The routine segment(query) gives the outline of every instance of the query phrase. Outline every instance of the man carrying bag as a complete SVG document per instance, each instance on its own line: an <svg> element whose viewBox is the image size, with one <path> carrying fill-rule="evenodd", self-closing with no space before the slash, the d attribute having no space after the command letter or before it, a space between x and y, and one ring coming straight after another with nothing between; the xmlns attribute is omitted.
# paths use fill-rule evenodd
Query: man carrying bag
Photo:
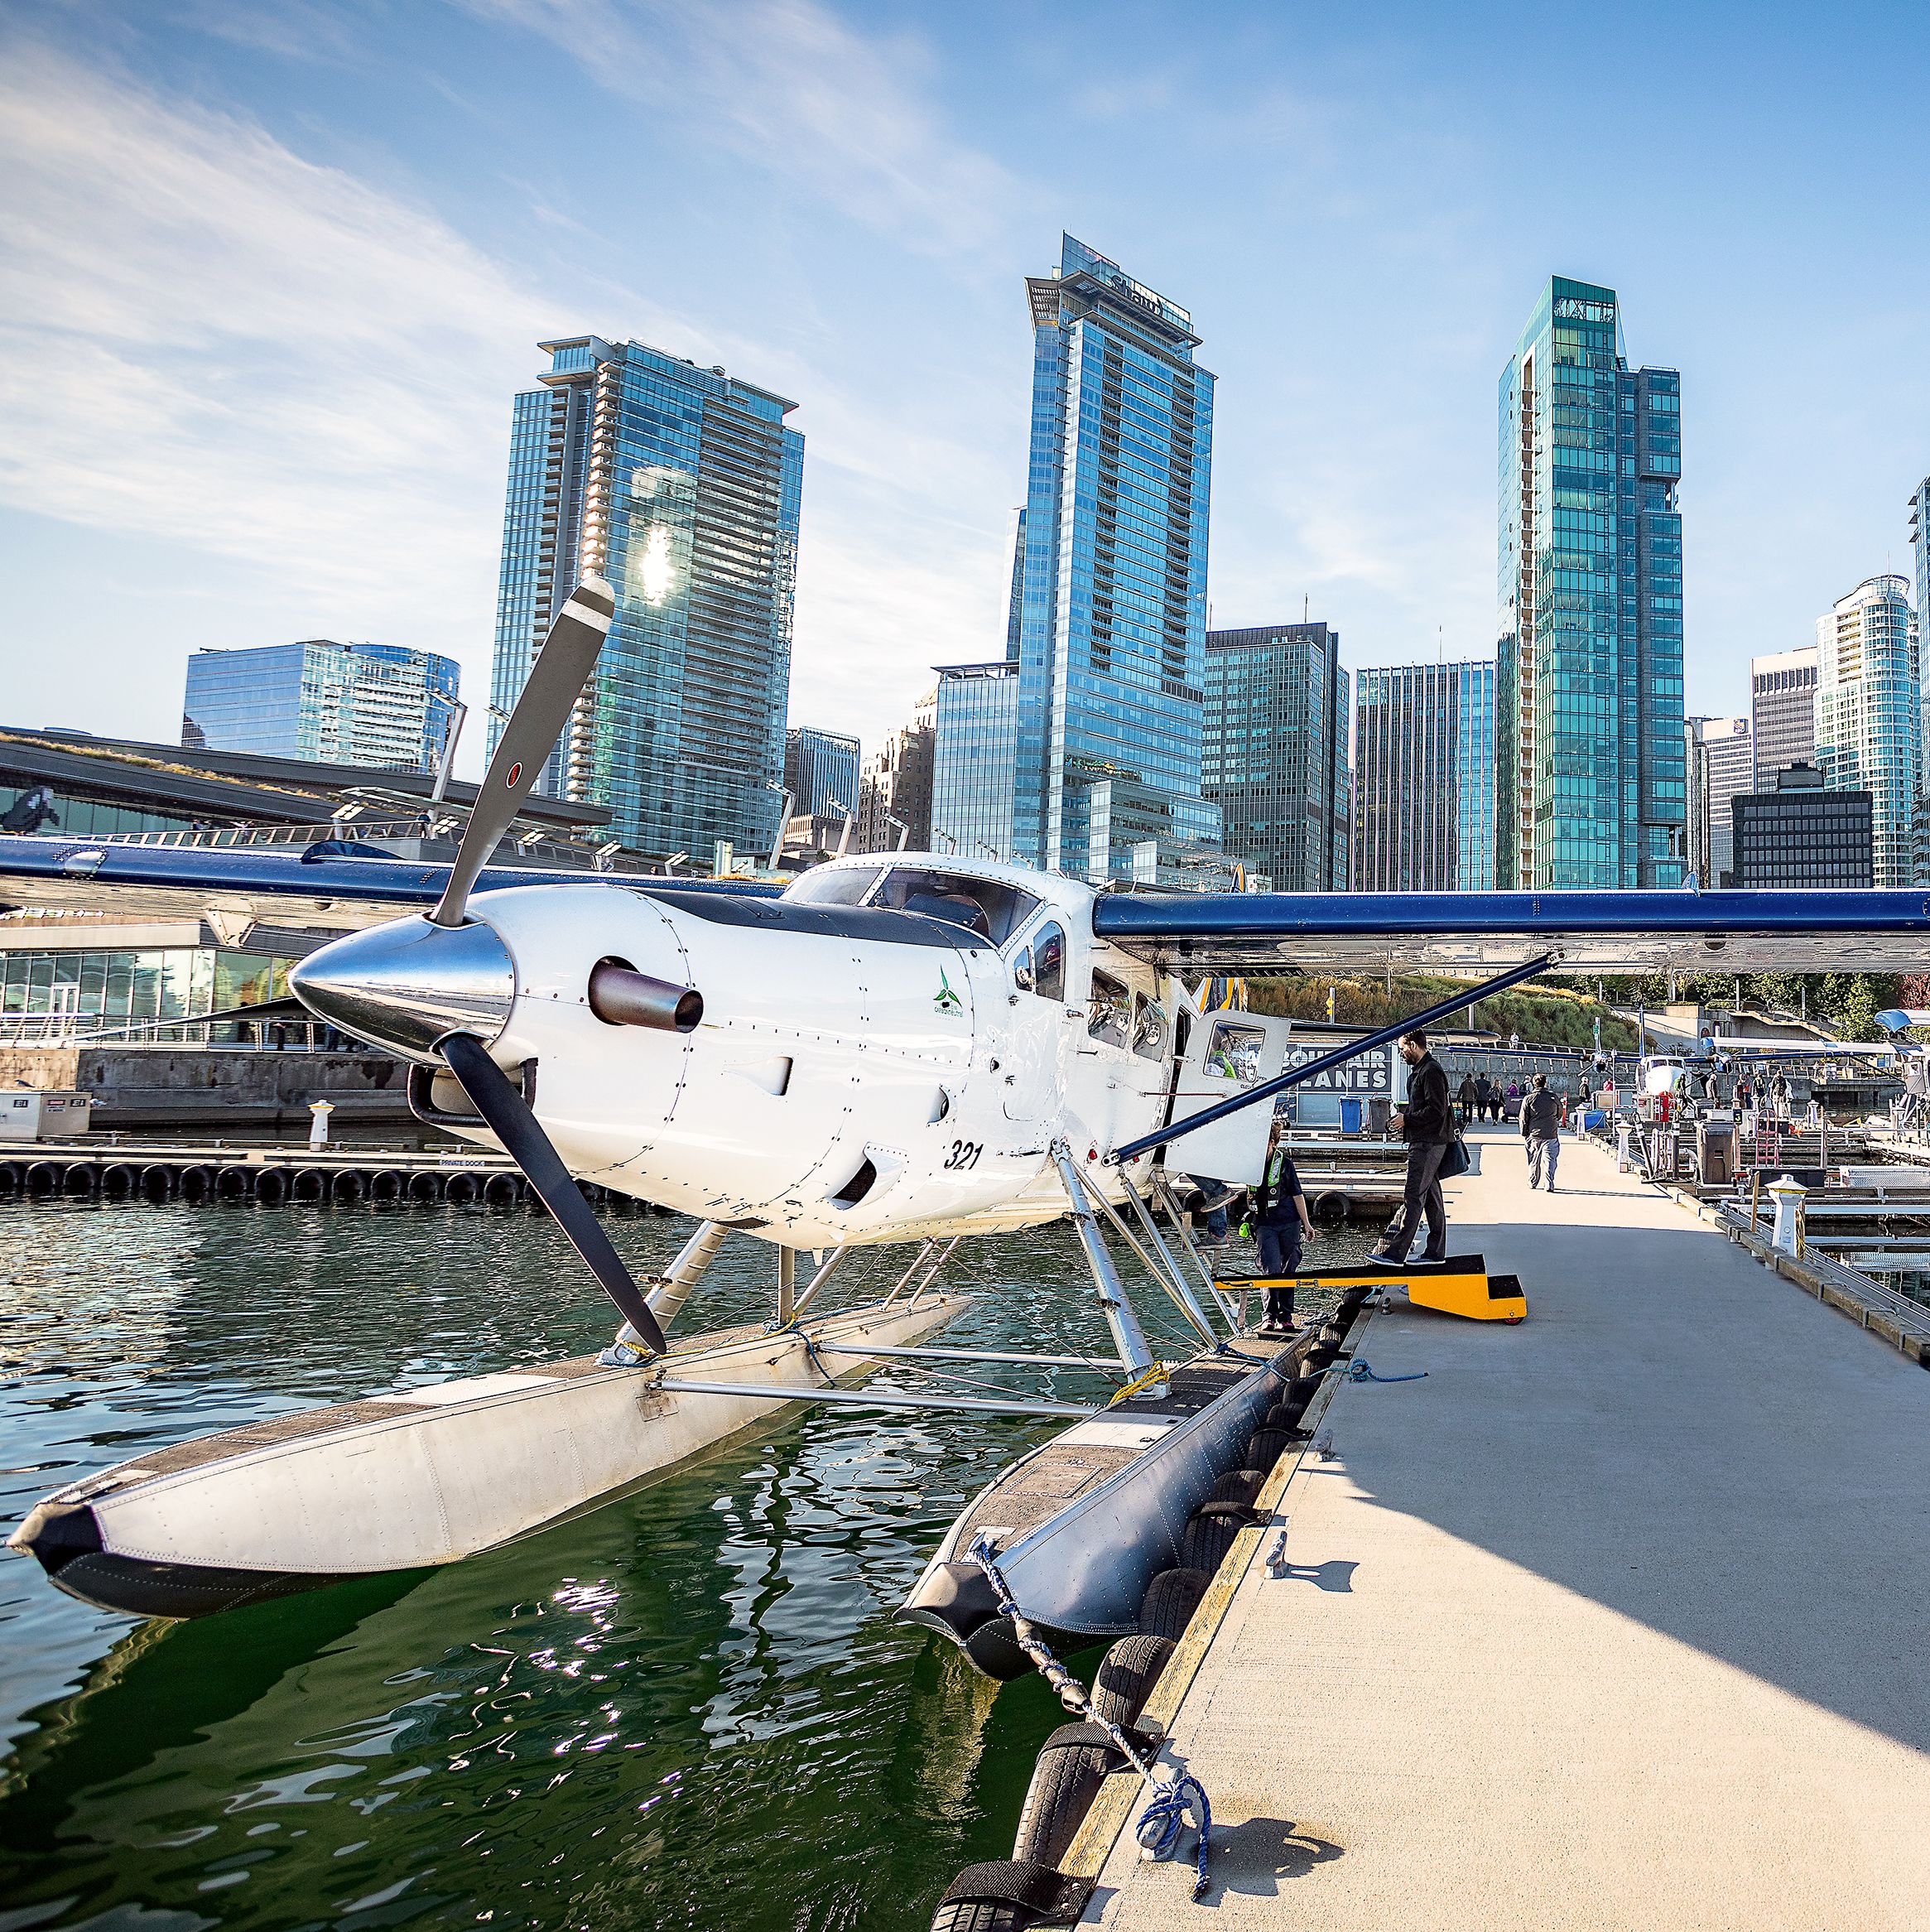
<svg viewBox="0 0 1930 1932"><path fill-rule="evenodd" d="M1401 1217L1392 1236L1368 1257L1370 1262L1408 1265L1407 1256L1420 1220L1426 1216L1427 1245L1415 1265L1438 1265L1446 1259L1446 1215L1440 1183L1445 1165L1449 1177L1466 1171L1466 1158L1456 1135L1447 1076L1429 1052L1426 1033L1416 1029L1402 1037L1398 1052L1410 1070L1408 1100L1404 1110L1393 1116L1391 1125L1408 1142L1407 1174Z"/></svg>

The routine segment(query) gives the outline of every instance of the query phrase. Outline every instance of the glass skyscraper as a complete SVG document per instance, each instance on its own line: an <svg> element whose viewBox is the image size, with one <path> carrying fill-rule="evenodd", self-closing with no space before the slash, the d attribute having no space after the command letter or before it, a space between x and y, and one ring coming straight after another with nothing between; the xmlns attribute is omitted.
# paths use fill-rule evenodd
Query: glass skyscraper
<svg viewBox="0 0 1930 1932"><path fill-rule="evenodd" d="M792 813L818 817L858 812L861 749L859 739L811 727L792 727L785 732L784 785L792 794Z"/></svg>
<svg viewBox="0 0 1930 1932"><path fill-rule="evenodd" d="M1360 891L1492 890L1494 884L1495 666L1490 660L1366 668L1355 674L1353 858L1352 883Z"/></svg>
<svg viewBox="0 0 1930 1932"><path fill-rule="evenodd" d="M1549 281L1500 378L1496 884L1504 888L1670 886L1682 882L1685 863L1686 780L1683 743L1682 532L1676 498L1681 465L1679 374L1672 369L1630 369L1620 351L1620 315L1615 291L1557 277Z"/></svg>
<svg viewBox="0 0 1930 1932"><path fill-rule="evenodd" d="M1280 891L1345 890L1348 883L1349 802L1347 739L1350 678L1339 662L1340 638L1323 621L1210 632L1206 638L1202 793L1222 813L1222 849Z"/></svg>
<svg viewBox="0 0 1930 1932"><path fill-rule="evenodd" d="M615 836L644 853L709 857L719 840L758 851L772 844L780 806L804 441L783 420L796 404L754 385L634 342L618 346L588 336L541 343L552 366L514 402L492 701L503 712L513 706L552 618L579 576L592 569L609 577L617 594L616 614L594 676L546 772L544 791L610 807Z"/></svg>
<svg viewBox="0 0 1930 1932"><path fill-rule="evenodd" d="M1186 312L1068 235L1056 272L1027 282L1034 340L1030 447L1020 591L1013 853L1023 862L1095 881L1145 877L1149 851L1173 855L1175 874L1219 838L1219 812L1201 796L1207 524L1214 377L1192 360L1197 343Z"/></svg>
<svg viewBox="0 0 1930 1932"><path fill-rule="evenodd" d="M188 661L181 738L183 746L402 770L434 770L442 754L457 701L460 669L454 659L409 648L311 639L283 645L195 652Z"/></svg>
<svg viewBox="0 0 1930 1932"><path fill-rule="evenodd" d="M935 708L930 831L932 850L966 859L989 858L1004 863L1013 860L1014 768L1021 680L1016 665L1003 661L939 667Z"/></svg>
<svg viewBox="0 0 1930 1932"><path fill-rule="evenodd" d="M1868 790L1872 795L1875 885L1908 886L1916 882L1915 815L1922 785L1921 696L1918 634L1906 578L1888 574L1867 580L1817 620L1819 672L1816 705L1816 762L1831 793Z"/></svg>

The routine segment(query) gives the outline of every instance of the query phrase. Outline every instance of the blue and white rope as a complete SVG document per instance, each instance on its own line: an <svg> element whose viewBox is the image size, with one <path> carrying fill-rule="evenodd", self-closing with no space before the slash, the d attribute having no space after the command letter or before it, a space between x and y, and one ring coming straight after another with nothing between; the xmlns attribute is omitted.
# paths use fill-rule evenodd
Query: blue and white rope
<svg viewBox="0 0 1930 1932"><path fill-rule="evenodd" d="M1198 1901L1208 1888L1207 1862L1211 1824L1210 1804L1203 1787L1188 1772L1166 1778L1158 1775L1153 1762L1115 1722L1099 1717L1085 1688L1056 1657L1022 1613L997 1563L990 1536L981 1531L965 1553L991 1584L1001 1612L1011 1620L1014 1637L1071 1714L1101 1727L1152 1793L1135 1828L1138 1840L1156 1861L1165 1862L1175 1856L1190 1809L1196 1813L1197 1845L1193 1897Z"/></svg>

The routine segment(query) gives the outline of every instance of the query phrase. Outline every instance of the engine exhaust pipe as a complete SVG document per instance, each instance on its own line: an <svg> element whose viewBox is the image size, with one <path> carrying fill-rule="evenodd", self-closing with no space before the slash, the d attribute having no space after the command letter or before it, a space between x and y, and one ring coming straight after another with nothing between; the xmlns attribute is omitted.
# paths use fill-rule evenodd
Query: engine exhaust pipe
<svg viewBox="0 0 1930 1932"><path fill-rule="evenodd" d="M688 1033L699 1026L704 1014L704 997L695 988L680 986L642 973L621 959L604 958L592 969L588 985L588 1004L597 1018L607 1024Z"/></svg>

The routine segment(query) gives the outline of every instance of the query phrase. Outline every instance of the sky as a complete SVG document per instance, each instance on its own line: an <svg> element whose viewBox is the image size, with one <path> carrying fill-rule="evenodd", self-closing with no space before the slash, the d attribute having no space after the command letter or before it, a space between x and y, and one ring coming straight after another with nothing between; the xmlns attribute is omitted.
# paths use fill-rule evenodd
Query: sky
<svg viewBox="0 0 1930 1932"><path fill-rule="evenodd" d="M802 0L0 0L0 722L175 740L188 653L318 636L419 646L456 656L469 698L487 697L512 394L541 369L538 338L586 331L649 343L792 397L807 444L790 720L880 738L903 720L934 665L1002 655L1012 511L1023 494L1031 343L1022 278L1050 271L1066 229L1189 310L1218 383L1209 583L1215 626L1325 618L1348 665L1490 655L1494 638L1496 381L1551 272L1616 287L1629 360L1682 371L1687 709L1745 710L1749 657L1812 641L1817 616L1870 574L1910 568L1906 499L1930 471L1930 258L1923 204L1930 11L1918 0L1835 7L1626 3L1608 15L1528 6L1379 3L858 5Z"/></svg>

